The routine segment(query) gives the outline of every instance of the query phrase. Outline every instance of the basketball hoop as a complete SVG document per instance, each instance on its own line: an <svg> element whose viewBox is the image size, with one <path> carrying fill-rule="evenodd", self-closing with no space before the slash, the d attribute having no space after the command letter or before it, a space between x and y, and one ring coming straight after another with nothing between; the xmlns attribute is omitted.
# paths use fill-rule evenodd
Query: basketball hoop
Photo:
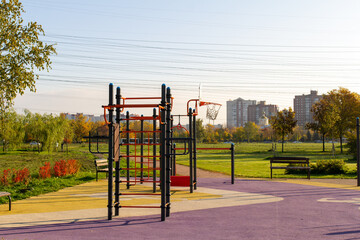
<svg viewBox="0 0 360 240"><path fill-rule="evenodd" d="M218 103L208 102L204 102L200 101L199 106L207 106L206 118L213 121L214 123L214 119L215 121L217 117L220 109L222 105Z"/></svg>
<svg viewBox="0 0 360 240"><path fill-rule="evenodd" d="M217 117L218 114L221 107L221 105L209 104L211 105L207 105L206 119L207 117L210 120L214 121Z"/></svg>
<svg viewBox="0 0 360 240"><path fill-rule="evenodd" d="M197 115L198 113L198 107L207 106L206 118L213 121L216 120L217 116L222 105L222 104L211 102L200 101L199 99L190 99L187 104L187 109L189 110L190 103L192 102L196 103L194 105L194 115Z"/></svg>

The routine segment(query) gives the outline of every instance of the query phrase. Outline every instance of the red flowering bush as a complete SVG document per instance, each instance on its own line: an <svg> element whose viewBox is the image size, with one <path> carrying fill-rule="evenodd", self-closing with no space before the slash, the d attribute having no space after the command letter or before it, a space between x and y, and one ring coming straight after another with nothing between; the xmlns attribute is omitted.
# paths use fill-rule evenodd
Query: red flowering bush
<svg viewBox="0 0 360 240"><path fill-rule="evenodd" d="M67 162L65 160L61 160L56 162L55 163L53 170L54 168L54 175L57 177L61 177L67 175Z"/></svg>
<svg viewBox="0 0 360 240"><path fill-rule="evenodd" d="M8 185L9 185L11 178L11 169L4 169L3 172L2 176L0 178L1 185L7 186Z"/></svg>
<svg viewBox="0 0 360 240"><path fill-rule="evenodd" d="M75 174L79 171L80 167L80 165L77 160L71 159L71 160L64 161L66 160L62 160L55 162L54 168L54 174L56 177L60 177L65 176L71 174L71 175Z"/></svg>
<svg viewBox="0 0 360 240"><path fill-rule="evenodd" d="M77 160L73 159L69 159L71 160L67 160L67 173L72 175L76 174L79 170L80 169L80 165Z"/></svg>
<svg viewBox="0 0 360 240"><path fill-rule="evenodd" d="M43 179L50 178L51 176L51 167L49 162L45 162L44 166L40 167L39 172L39 177Z"/></svg>
<svg viewBox="0 0 360 240"><path fill-rule="evenodd" d="M13 169L13 173L12 178L13 183L23 183L27 185L30 181L30 172L28 168L24 168L24 169L17 170Z"/></svg>

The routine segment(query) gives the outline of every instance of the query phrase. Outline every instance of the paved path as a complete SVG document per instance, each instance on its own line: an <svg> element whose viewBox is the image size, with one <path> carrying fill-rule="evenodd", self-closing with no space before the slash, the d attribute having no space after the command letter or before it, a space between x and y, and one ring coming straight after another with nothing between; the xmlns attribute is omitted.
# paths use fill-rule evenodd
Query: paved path
<svg viewBox="0 0 360 240"><path fill-rule="evenodd" d="M4 239L53 239L132 239L298 239L360 239L360 193L359 188L346 185L313 182L305 180L286 180L282 182L245 179L237 179L234 185L229 184L229 179L213 178L199 178L199 195L182 195L183 200L179 200L172 205L172 215L165 222L161 222L159 214L116 218L111 221L106 220L106 209L102 208L102 216L86 219L86 214L70 217L62 222L54 224L46 219L32 226L26 225L14 227L6 227L6 219L18 214L0 216L0 236ZM84 196L83 209L90 215L97 211L97 206L86 210L86 196ZM16 201L13 206L16 210L16 203L20 206L21 201ZM84 187L83 192L86 195L89 187ZM64 205L72 205L70 200ZM69 215L76 210L68 210ZM55 199L52 204L58 204ZM175 209L182 208L183 212ZM103 193L98 193L98 197ZM92 196L94 200L96 195ZM43 214L52 214L48 212Z"/></svg>

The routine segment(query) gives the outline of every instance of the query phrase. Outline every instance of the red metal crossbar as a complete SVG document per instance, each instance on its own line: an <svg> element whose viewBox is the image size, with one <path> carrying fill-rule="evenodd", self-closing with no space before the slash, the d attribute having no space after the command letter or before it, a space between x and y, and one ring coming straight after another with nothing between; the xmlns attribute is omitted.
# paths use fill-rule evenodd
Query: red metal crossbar
<svg viewBox="0 0 360 240"><path fill-rule="evenodd" d="M156 118L149 116L144 116L146 117L142 116L144 117L138 116L140 117L137 117L123 118L119 120L124 121L128 120L131 121L137 120L135 121L140 120L159 120L160 118L159 116L155 117Z"/></svg>
<svg viewBox="0 0 360 240"><path fill-rule="evenodd" d="M160 130L154 131L142 131L131 130L127 131L120 131L123 133L160 133L161 131Z"/></svg>
<svg viewBox="0 0 360 240"><path fill-rule="evenodd" d="M159 143L124 143L121 145L126 146L136 146L134 145L139 146L147 146L162 145Z"/></svg>
<svg viewBox="0 0 360 240"><path fill-rule="evenodd" d="M231 150L231 148L195 148L198 150ZM186 150L188 149L182 148L175 148L175 150Z"/></svg>
<svg viewBox="0 0 360 240"><path fill-rule="evenodd" d="M134 183L147 182L151 182L154 183L152 182L159 183L160 183L160 181L146 180L128 180L130 181L125 180L121 180L121 182L129 183L136 182Z"/></svg>
<svg viewBox="0 0 360 240"><path fill-rule="evenodd" d="M161 170L161 168L121 168L121 170Z"/></svg>
<svg viewBox="0 0 360 240"><path fill-rule="evenodd" d="M133 155L122 155L120 156L124 158L127 157L132 157L136 158L145 157L153 158L154 157L159 158L162 156L157 156L149 155L145 156Z"/></svg>

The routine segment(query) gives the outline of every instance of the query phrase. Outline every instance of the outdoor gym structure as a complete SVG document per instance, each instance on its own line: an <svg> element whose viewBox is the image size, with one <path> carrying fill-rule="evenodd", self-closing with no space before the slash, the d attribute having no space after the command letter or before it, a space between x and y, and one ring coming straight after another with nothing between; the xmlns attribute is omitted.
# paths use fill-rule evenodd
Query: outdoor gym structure
<svg viewBox="0 0 360 240"><path fill-rule="evenodd" d="M113 101L114 97L113 84L109 84L109 105L103 106L105 121L108 126L109 133L108 142L108 219L111 220L113 215L113 208L115 212L114 216L118 216L120 208L161 208L161 221L165 221L166 217L170 216L171 197L170 190L171 186L181 186L190 188L190 193L197 188L196 156L197 150L227 150L231 151L231 183L234 184L234 146L232 143L230 148L196 148L196 117L198 113L198 107L205 105L214 105L214 103L206 102L202 102L198 99L190 99L187 106L187 115L189 123L187 130L180 125L174 127L171 113L173 105L173 99L170 88L166 88L165 84L161 85L161 97L138 97L126 98L121 96L120 87L116 87L115 105ZM120 198L122 196L130 196L133 195L147 195L160 197L160 204L157 206L151 205L137 206L122 205ZM141 184L146 182L154 183L152 185L153 189L152 193L124 193L120 192L120 184L125 183L127 189L137 184ZM177 155L189 155L189 176L176 176L175 165ZM139 109L152 109L154 113L150 116L131 116L128 110L125 115L121 115L125 110L134 108ZM181 127L188 133L188 137L173 137L173 129ZM140 130L130 129L130 123L135 121L140 122ZM152 122L152 129L144 130L144 121ZM180 143L184 144L184 148L176 148L176 143ZM121 167L120 162L126 160L126 167ZM196 104L194 108L188 107L192 102ZM214 108L210 108L212 114L217 114ZM130 178L130 171L134 172L134 176ZM157 186L160 186L160 193L157 193ZM89 136L89 142L92 138L96 138L100 136L93 137ZM126 175L121 178L121 171ZM147 103L137 103L141 100ZM157 103L148 103L155 100Z"/></svg>

